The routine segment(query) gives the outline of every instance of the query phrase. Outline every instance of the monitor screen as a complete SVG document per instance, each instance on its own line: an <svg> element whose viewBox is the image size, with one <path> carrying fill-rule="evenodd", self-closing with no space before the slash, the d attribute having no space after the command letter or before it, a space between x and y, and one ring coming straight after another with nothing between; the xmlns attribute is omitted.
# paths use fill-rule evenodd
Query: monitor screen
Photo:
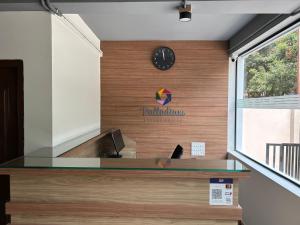
<svg viewBox="0 0 300 225"><path fill-rule="evenodd" d="M121 132L121 130L119 129L112 131L112 138L115 148L116 151L119 152L125 147L125 146Z"/></svg>
<svg viewBox="0 0 300 225"><path fill-rule="evenodd" d="M183 153L183 149L182 146L178 145L177 145L171 157L173 159L180 159Z"/></svg>

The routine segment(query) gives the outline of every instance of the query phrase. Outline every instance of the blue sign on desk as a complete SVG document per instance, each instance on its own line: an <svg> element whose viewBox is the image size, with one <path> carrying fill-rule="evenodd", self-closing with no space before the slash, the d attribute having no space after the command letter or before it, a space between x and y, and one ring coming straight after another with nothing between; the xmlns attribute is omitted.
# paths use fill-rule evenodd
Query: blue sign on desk
<svg viewBox="0 0 300 225"><path fill-rule="evenodd" d="M233 179L231 178L211 178L210 181L210 183L214 183L225 184L233 184Z"/></svg>
<svg viewBox="0 0 300 225"><path fill-rule="evenodd" d="M209 200L209 204L212 205L232 205L233 203L233 179L231 178L211 178L210 181Z"/></svg>

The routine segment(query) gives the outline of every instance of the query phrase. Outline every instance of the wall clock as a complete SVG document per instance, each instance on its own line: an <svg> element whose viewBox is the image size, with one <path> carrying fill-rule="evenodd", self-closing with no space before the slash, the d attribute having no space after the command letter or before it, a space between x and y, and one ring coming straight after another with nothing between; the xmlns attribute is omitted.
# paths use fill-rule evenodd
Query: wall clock
<svg viewBox="0 0 300 225"><path fill-rule="evenodd" d="M161 70L167 70L171 68L175 62L175 55L173 50L167 47L160 47L156 49L155 49L153 54L152 61L155 67Z"/></svg>

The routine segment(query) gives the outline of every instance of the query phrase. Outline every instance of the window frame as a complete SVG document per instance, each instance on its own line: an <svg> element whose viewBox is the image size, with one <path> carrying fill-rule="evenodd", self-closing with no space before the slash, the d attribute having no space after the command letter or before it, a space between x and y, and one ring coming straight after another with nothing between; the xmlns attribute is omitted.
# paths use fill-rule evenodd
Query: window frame
<svg viewBox="0 0 300 225"><path fill-rule="evenodd" d="M234 107L233 113L229 107L228 111L228 115L232 117L228 119L228 124L233 123L233 127L228 129L228 141L232 143L228 145L228 152L230 156L239 160L245 163L250 167L256 170L288 190L300 197L300 184L286 177L285 175L278 172L258 161L250 157L237 149L237 114L238 106L237 108L238 96L238 87L239 65L239 57L245 57L254 52L259 50L275 41L279 38L288 33L298 29L300 30L300 22L298 19L297 21L285 27L270 35L258 43L244 51L240 53L233 63L230 59L232 69L229 68L229 92L231 88L231 93L229 93L228 106ZM230 138L230 131L232 136Z"/></svg>

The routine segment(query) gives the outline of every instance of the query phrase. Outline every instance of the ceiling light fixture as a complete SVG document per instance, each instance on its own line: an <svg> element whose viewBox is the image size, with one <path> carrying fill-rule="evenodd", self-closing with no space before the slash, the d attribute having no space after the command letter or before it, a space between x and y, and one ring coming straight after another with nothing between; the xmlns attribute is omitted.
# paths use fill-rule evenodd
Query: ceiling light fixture
<svg viewBox="0 0 300 225"><path fill-rule="evenodd" d="M179 20L182 22L187 22L191 21L192 12L191 5L192 4L187 5L186 0L183 0L183 3L181 7L179 7Z"/></svg>

